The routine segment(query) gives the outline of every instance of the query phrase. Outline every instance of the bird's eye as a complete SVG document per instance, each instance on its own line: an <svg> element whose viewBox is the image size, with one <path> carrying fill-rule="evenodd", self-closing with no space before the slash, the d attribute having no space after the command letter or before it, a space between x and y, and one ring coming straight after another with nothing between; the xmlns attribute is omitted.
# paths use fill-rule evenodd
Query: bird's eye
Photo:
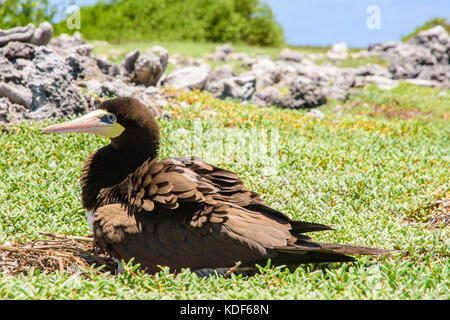
<svg viewBox="0 0 450 320"><path fill-rule="evenodd" d="M101 117L100 118L101 121L106 123L113 124L115 122L116 118L117 117L113 114L107 114Z"/></svg>

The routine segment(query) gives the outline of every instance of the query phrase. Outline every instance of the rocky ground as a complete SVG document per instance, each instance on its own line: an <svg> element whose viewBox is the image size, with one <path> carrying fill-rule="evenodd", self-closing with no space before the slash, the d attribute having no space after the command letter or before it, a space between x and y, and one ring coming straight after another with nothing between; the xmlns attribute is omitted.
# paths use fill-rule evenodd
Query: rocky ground
<svg viewBox="0 0 450 320"><path fill-rule="evenodd" d="M0 124L12 123L27 119L45 119L51 117L65 117L86 112L98 105L102 98L117 96L134 96L152 109L156 116L171 117L163 108L170 102L165 88L205 90L220 99L230 98L248 101L259 106L273 105L285 108L313 108L326 103L328 99L345 100L355 88L374 83L383 89L389 90L397 85L399 79L419 85L450 89L450 38L445 29L439 26L423 32L404 43L390 42L375 45L351 55L345 43L334 44L326 54L312 54L307 56L286 47L276 59L266 56L250 57L247 53L233 51L233 47L229 44L218 46L213 53L205 55L203 59L186 58L178 53L170 56L167 50L157 45L144 52L137 50L130 52L121 64L110 63L106 58L93 56L94 45L88 43L76 32L74 36L62 35L54 39L50 23L43 23L37 29L33 25L7 30L0 30ZM317 64L313 61L324 57L334 62L350 58L363 58L378 57L389 62L388 69L376 64L369 64L355 68L340 68L332 64ZM236 74L230 64L238 62L245 70ZM176 65L175 70L169 74L165 73L168 64ZM216 61L224 62L221 66L212 69L211 65Z"/></svg>

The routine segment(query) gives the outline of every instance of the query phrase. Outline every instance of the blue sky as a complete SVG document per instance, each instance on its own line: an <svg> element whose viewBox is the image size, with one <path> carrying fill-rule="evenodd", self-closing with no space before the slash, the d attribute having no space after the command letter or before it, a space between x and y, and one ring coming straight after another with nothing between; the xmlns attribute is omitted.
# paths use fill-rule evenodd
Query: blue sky
<svg viewBox="0 0 450 320"><path fill-rule="evenodd" d="M272 9L278 21L284 29L286 42L291 44L302 45L327 45L342 41L353 47L366 47L371 43L384 42L390 40L398 41L402 35L408 34L416 27L422 24L429 19L438 16L450 18L450 0L444 0L314 0L264 0ZM366 22L370 15L366 13L367 8L372 5L378 6L380 15L380 29L367 29Z"/></svg>
<svg viewBox="0 0 450 320"><path fill-rule="evenodd" d="M429 19L437 16L450 18L450 0L322 0L263 0L272 8L277 20L284 29L286 42L290 44L303 45L328 45L338 42L345 41L349 47L366 47L370 44L393 40L398 41L401 36L411 32L416 27L422 24ZM366 24L370 15L366 11L368 7L374 5L379 8L379 29L369 29ZM97 0L74 0L77 5L86 5L93 4ZM57 0L51 0L50 3L57 3Z"/></svg>

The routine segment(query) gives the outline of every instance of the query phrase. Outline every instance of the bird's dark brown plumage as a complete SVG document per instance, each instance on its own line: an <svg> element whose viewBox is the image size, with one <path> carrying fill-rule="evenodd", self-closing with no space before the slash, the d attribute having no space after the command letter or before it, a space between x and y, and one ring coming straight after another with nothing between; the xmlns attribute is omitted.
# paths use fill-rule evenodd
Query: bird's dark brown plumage
<svg viewBox="0 0 450 320"><path fill-rule="evenodd" d="M159 130L151 111L133 98L118 98L101 103L100 108L115 114L118 122L126 129L121 135L112 139L111 144L96 151L87 159L82 180L82 193L83 205L87 210L95 211L94 226L94 236L97 243L116 258L127 260L133 259L151 273L158 271L160 266L169 266L172 271L179 272L183 268L197 269L230 267L241 260L241 267L253 267L255 263L262 264L270 257L274 265L296 265L312 262L337 262L354 260L348 255L359 254L387 254L385 250L336 244L320 243L315 242L303 233L332 229L324 225L292 220L286 215L271 208L254 192L248 190L236 174L190 157L158 160Z"/></svg>

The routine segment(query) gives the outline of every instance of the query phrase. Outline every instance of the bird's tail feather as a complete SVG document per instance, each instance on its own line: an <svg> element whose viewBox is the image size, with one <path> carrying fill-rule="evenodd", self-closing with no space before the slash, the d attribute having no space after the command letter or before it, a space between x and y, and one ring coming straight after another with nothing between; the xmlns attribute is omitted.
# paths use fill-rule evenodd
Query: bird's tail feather
<svg viewBox="0 0 450 320"><path fill-rule="evenodd" d="M335 230L331 227L326 225L301 221L292 221L291 224L292 228L292 232L301 234L302 233L320 231L331 230Z"/></svg>
<svg viewBox="0 0 450 320"><path fill-rule="evenodd" d="M295 265L307 263L339 262L347 262L354 261L353 255L371 255L382 256L391 254L396 251L375 248L329 243L323 243L306 241L302 241L301 244L290 245L283 247L278 247L274 248L277 254L271 261L276 265Z"/></svg>

